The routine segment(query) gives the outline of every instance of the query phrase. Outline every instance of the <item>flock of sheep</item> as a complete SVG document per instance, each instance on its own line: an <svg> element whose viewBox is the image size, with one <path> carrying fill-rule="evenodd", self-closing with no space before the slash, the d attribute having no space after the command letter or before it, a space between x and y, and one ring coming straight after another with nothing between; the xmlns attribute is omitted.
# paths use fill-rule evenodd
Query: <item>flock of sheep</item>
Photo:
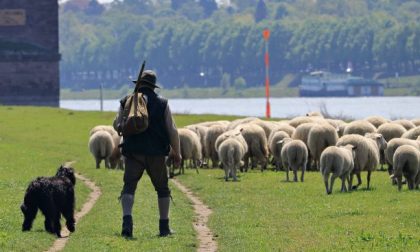
<svg viewBox="0 0 420 252"><path fill-rule="evenodd" d="M331 194L335 180L338 176L342 182L341 191L356 189L362 184L361 171L367 171L367 188L370 188L371 173L377 169L379 165L387 164L392 181L400 190L403 184L402 177L404 176L409 189L419 188L420 178L420 119L411 120L397 120L391 121L379 116L372 116L364 119L347 122L342 120L325 118L317 111L306 115L280 121L265 121L257 118L251 117L230 121L220 121L204 122L191 125L178 129L180 140L182 161L180 170L182 174L185 161L189 160L192 167L212 166L213 168L220 167L224 169L226 182L231 178L236 182L238 170L245 172L250 168L260 166L262 171L272 164L276 170L284 170L286 174L286 180L289 181L289 170L293 171L293 181L298 182L298 170L301 171L300 181L304 181L305 170L317 170L321 172L327 193ZM118 147L121 140L111 126L97 126L91 130L89 146L99 168L99 161L104 158L107 167L122 167L121 154ZM353 185L353 178L355 174L357 178L357 184ZM168 173L175 174L173 165Z"/></svg>

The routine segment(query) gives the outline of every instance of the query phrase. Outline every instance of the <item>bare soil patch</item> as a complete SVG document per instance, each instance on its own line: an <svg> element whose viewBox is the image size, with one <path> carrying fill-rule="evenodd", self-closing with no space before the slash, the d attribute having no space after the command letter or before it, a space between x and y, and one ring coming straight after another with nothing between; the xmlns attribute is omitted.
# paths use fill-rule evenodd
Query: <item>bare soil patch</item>
<svg viewBox="0 0 420 252"><path fill-rule="evenodd" d="M88 200L85 202L80 211L75 214L76 225L77 224L79 220L91 210L101 194L101 191L99 187L95 185L95 183L87 178L79 174L76 174L76 178L80 180L88 187L93 191L89 194ZM56 239L52 246L46 251L51 252L61 251L65 246L69 238L70 233L66 227L64 226L61 231L62 238L60 238Z"/></svg>
<svg viewBox="0 0 420 252"><path fill-rule="evenodd" d="M176 179L172 179L172 181L178 189L182 191L192 202L196 214L196 218L193 224L195 230L196 230L199 243L199 247L198 245L197 251L202 252L210 252L217 251L217 243L213 234L211 230L207 227L208 217L212 214L212 210L206 205L197 197L193 193L192 191L183 185L178 181Z"/></svg>

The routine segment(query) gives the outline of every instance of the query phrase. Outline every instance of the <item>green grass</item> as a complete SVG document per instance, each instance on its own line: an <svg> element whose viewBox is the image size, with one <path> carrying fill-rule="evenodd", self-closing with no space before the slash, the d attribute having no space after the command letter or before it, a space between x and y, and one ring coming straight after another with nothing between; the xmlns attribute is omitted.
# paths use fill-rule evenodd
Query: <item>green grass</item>
<svg viewBox="0 0 420 252"><path fill-rule="evenodd" d="M372 191L361 190L350 193L340 193L340 181L336 182L333 194L326 196L321 176L318 172L310 172L306 174L304 183L285 182L285 175L283 171L278 173L270 171L262 173L256 170L241 175L240 182L223 182L224 171L219 170L202 170L198 176L188 169L185 176L179 176L179 181L191 188L207 204L215 211L210 218L210 227L218 237L220 251L363 251L369 250L378 251L418 251L420 244L420 218L419 205L420 191L410 192L405 189L399 193L396 187L391 186L386 172L377 172L372 175L373 187Z"/></svg>

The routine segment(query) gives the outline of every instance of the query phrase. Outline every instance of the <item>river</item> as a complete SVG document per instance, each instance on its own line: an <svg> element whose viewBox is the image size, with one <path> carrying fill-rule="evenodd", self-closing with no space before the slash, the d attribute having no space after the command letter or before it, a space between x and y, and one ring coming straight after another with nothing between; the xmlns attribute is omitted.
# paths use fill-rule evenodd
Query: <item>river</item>
<svg viewBox="0 0 420 252"><path fill-rule="evenodd" d="M420 118L420 97L366 97L332 98L273 98L270 100L271 108L271 116L277 118L289 118L299 115L303 115L310 111L318 111L322 110L327 111L329 115L335 117L353 119L360 119L372 115L380 115L390 119L405 118ZM266 102L265 98L216 98L214 99L170 99L169 104L173 113L194 114L214 114L227 115L250 116L265 117ZM60 100L60 107L73 110L100 110L100 100ZM117 111L119 104L119 100L104 100L103 105L104 111Z"/></svg>

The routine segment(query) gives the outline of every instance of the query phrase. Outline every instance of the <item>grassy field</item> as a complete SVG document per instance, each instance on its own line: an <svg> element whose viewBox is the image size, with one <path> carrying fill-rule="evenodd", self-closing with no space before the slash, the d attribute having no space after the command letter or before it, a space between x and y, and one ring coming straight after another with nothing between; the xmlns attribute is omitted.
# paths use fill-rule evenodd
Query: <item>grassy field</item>
<svg viewBox="0 0 420 252"><path fill-rule="evenodd" d="M191 188L214 212L210 219L210 227L217 236L220 251L334 251L344 249L358 251L362 250L385 251L418 251L420 244L420 216L419 207L420 191L410 192L405 188L400 192L390 184L386 172L377 172L372 175L373 187L371 191L361 190L346 194L338 193L340 183L336 183L333 195L326 196L320 174L308 172L304 183L285 183L283 173L251 171L240 176L240 182L223 182L223 171L202 169L198 175L192 170L187 169L186 174L178 177L180 181ZM11 107L0 107L0 207L0 251L42 251L51 246L55 237L43 231L43 217L39 214L31 232L21 233L22 215L19 208L28 182L38 176L52 176L60 163L76 159L75 169L97 183L103 193L91 212L79 222L64 251L196 251L197 242L192 225L194 215L190 203L175 187L171 186L175 203L171 208L171 223L176 235L166 239L157 238L158 224L156 195L146 174L139 185L134 205L135 239L129 240L120 238L121 212L118 198L122 185L122 171L99 169L94 169L94 161L87 148L88 132L94 125L111 123L115 113L79 112L51 108ZM178 127L197 122L221 119L232 120L236 117L181 115L175 115ZM90 191L79 181L76 185L77 209L83 204Z"/></svg>
<svg viewBox="0 0 420 252"><path fill-rule="evenodd" d="M173 195L176 205L171 209L172 227L179 233L171 239L160 239L156 236L158 232L158 218L156 194L147 175L140 182L135 201L134 214L135 229L134 234L136 238L127 242L119 236L121 225L121 213L120 204L117 199L122 187L122 171L95 169L94 162L88 150L87 144L89 130L94 126L100 124L110 124L115 113L79 112L46 108L16 107L0 107L0 177L0 251L42 251L51 246L55 237L43 231L43 218L39 213L31 232L21 233L21 226L23 219L19 207L23 199L24 193L29 182L38 176L52 176L60 164L66 161L76 160L75 168L79 172L95 181L103 193L92 211L80 221L65 250L72 251L110 251L121 250L160 251L194 251L197 243L192 225L193 213L189 202L177 190L173 190ZM76 199L78 210L90 191L79 180L76 186ZM185 122L186 118L180 116L180 123Z"/></svg>

